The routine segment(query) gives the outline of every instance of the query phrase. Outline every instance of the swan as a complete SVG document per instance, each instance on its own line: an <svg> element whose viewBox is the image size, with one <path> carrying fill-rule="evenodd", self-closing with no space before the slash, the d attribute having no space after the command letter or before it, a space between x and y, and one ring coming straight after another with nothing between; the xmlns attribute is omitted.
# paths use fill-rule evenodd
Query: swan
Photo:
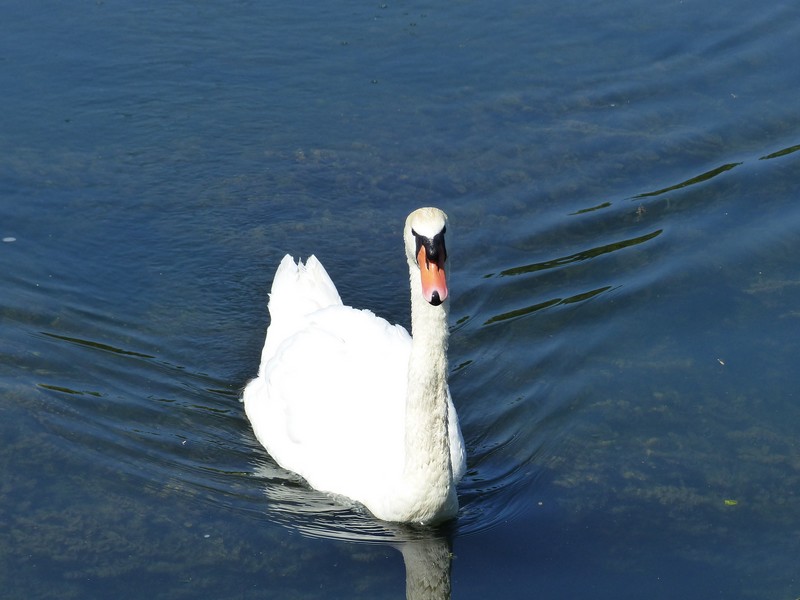
<svg viewBox="0 0 800 600"><path fill-rule="evenodd" d="M467 466L462 434L447 382L448 308L445 235L448 221L445 212L427 206L409 214L404 227L405 251L410 274L412 338L401 325L393 325L371 312L344 305L330 277L315 256L296 263L289 254L283 258L275 274L268 303L270 319L257 376L244 387L243 405L257 439L280 466L301 475L314 489L361 504L376 517L384 521L432 524L453 518L458 510L456 487Z"/></svg>

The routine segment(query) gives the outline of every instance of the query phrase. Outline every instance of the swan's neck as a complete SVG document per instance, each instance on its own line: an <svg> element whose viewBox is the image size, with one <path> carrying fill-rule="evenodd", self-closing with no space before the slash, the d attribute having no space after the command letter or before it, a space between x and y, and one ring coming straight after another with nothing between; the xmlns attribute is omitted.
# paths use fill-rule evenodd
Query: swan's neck
<svg viewBox="0 0 800 600"><path fill-rule="evenodd" d="M439 306L432 306L423 299L418 270L414 266L411 277L412 345L409 365L406 414L404 484L419 512L417 521L429 521L453 516L457 510L457 503L450 456L448 422L447 348L448 344L448 301Z"/></svg>

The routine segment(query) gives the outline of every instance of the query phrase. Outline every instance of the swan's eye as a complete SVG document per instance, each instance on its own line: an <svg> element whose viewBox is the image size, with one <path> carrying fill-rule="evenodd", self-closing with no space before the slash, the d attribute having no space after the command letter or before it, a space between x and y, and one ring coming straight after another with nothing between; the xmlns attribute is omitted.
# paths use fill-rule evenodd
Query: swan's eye
<svg viewBox="0 0 800 600"><path fill-rule="evenodd" d="M443 227L441 231L432 238L418 234L412 227L412 234L414 235L416 243L415 256L419 256L420 249L424 246L425 250L426 260L430 262L434 262L443 267L447 257L447 254L444 237L447 227Z"/></svg>

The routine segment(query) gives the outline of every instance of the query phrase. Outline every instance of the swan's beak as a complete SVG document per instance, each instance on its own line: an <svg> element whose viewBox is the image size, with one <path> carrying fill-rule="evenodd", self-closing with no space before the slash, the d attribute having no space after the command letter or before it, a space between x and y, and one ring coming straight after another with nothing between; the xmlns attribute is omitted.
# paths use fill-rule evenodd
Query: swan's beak
<svg viewBox="0 0 800 600"><path fill-rule="evenodd" d="M438 260L428 260L427 251L425 245L421 245L416 259L420 269L423 298L424 297L426 301L435 306L439 305L447 298L448 292L444 267L441 253Z"/></svg>

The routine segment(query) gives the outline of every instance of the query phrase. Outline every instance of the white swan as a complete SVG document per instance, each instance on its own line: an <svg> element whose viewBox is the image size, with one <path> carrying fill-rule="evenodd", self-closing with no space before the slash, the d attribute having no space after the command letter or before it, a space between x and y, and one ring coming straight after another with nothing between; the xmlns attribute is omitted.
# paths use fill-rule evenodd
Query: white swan
<svg viewBox="0 0 800 600"><path fill-rule="evenodd" d="M360 502L375 516L385 521L435 523L454 517L459 507L455 487L466 469L464 442L447 384L448 292L445 274L447 216L437 208L421 208L410 214L405 223L404 238L411 283L412 338L401 325L393 325L369 311L344 306L335 287L321 263L312 255L304 265L285 255L275 275L269 301L270 318L258 376L245 387L242 401L257 438L280 465L299 474L314 488Z"/></svg>

